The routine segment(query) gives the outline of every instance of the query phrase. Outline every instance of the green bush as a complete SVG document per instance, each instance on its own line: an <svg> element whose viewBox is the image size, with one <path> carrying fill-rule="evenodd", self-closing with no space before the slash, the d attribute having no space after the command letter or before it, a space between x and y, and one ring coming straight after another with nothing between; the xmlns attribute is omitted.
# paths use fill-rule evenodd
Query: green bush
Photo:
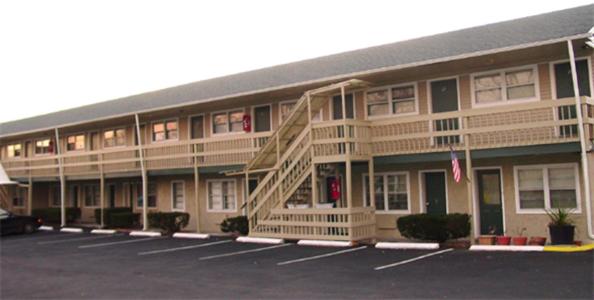
<svg viewBox="0 0 594 300"><path fill-rule="evenodd" d="M152 212L147 215L148 218L149 226L153 228L158 228L163 230L170 234L176 232L180 231L183 227L187 226L190 218L190 216L188 213L178 212Z"/></svg>
<svg viewBox="0 0 594 300"><path fill-rule="evenodd" d="M239 216L235 217L227 218L221 223L220 227L223 232L229 232L233 233L237 232L241 234L242 235L247 235L249 232L248 220L246 216Z"/></svg>
<svg viewBox="0 0 594 300"><path fill-rule="evenodd" d="M402 235L407 238L431 241L443 242L449 239L455 239L469 236L470 232L470 216L467 214L430 215L426 214L415 214L413 215L405 216L398 219L397 224L398 229Z"/></svg>
<svg viewBox="0 0 594 300"><path fill-rule="evenodd" d="M42 219L44 223L61 223L61 208L55 207L57 208L50 208L32 209L32 215ZM66 222L72 222L80 218L81 212L80 208L66 208L65 212L66 214Z"/></svg>

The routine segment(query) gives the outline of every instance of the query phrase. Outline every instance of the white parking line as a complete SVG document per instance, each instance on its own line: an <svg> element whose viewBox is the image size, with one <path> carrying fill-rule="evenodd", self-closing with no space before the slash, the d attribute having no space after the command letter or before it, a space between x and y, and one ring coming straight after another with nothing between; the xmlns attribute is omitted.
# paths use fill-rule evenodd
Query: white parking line
<svg viewBox="0 0 594 300"><path fill-rule="evenodd" d="M291 260L277 263L277 265L286 265L294 263L302 262L307 261L338 255L361 250L362 250L368 247L366 246L362 246L357 248L347 249L329 253L303 258Z"/></svg>
<svg viewBox="0 0 594 300"><path fill-rule="evenodd" d="M281 245L276 245L267 247L259 248L248 250L233 252L222 254L203 257L199 258L199 260L208 260L218 258L227 257L231 256L244 254L249 253L264 251L282 247L290 246L292 244L279 244Z"/></svg>
<svg viewBox="0 0 594 300"><path fill-rule="evenodd" d="M395 267L401 265L419 260L444 253L449 252L454 250L451 247L450 249L446 249L444 250L438 251L423 255L410 259L390 264L374 268L375 271L382 270L388 268Z"/></svg>
<svg viewBox="0 0 594 300"><path fill-rule="evenodd" d="M193 249L211 246L232 242L232 240L223 240L225 241L220 241L214 242L195 245L181 247L164 249L160 250L147 251L143 252L139 252L138 255L148 255L160 253L164 253L178 251L184 250Z"/></svg>
<svg viewBox="0 0 594 300"><path fill-rule="evenodd" d="M120 241L103 243L84 245L77 247L81 249L87 248L90 248L115 245L121 244L125 244L139 242L152 240L159 239L159 238L154 237L150 237L148 238L139 238L131 240Z"/></svg>
<svg viewBox="0 0 594 300"><path fill-rule="evenodd" d="M91 237L72 238L66 239L62 239L50 241L38 242L38 245L44 245L61 243L68 242L81 241L90 240L94 240L96 239L107 238L111 236L93 236Z"/></svg>

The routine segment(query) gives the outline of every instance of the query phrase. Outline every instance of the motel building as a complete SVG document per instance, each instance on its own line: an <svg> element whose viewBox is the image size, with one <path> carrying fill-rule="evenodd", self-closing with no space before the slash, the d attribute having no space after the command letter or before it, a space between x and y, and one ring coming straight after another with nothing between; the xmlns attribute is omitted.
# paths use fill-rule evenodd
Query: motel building
<svg viewBox="0 0 594 300"><path fill-rule="evenodd" d="M399 217L411 214L469 213L472 217L472 238L491 233L513 235L525 228L524 236L548 236L548 208L569 208L576 225L576 240L593 243L592 203L594 180L594 82L594 4L581 7L296 62L193 83L0 124L0 173L6 175L0 193L2 207L15 213L30 214L36 208L60 207L62 225L95 224L94 212L96 208L131 207L147 231L147 213L178 211L190 213L190 223L184 230L208 233L220 232L220 224L226 217L248 216L251 237L352 241L401 239L395 222ZM452 174L451 148L459 159L463 178L457 183ZM65 220L67 207L81 208L79 220Z"/></svg>

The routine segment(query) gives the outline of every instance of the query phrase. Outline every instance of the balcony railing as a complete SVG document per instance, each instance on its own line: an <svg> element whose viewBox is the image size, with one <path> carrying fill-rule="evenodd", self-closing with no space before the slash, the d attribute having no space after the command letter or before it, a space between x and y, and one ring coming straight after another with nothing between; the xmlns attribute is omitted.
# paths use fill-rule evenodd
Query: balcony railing
<svg viewBox="0 0 594 300"><path fill-rule="evenodd" d="M460 150L468 146L471 150L558 143L579 142L577 123L573 98L569 98L500 106L434 114L399 117L368 121L356 120L343 120L315 123L312 127L314 154L313 160L317 163L340 161L347 155L354 160L379 156L448 151L450 146ZM247 163L270 138L271 132L233 135L202 139L144 145L142 149L148 170L155 170L211 166L238 165ZM1 162L10 177L50 177L59 176L59 163L61 159L65 175L92 175L104 173L140 172L139 146L94 151L66 153L60 156L55 155L5 160ZM586 138L591 142L594 135L594 101L590 98L582 97L582 106Z"/></svg>

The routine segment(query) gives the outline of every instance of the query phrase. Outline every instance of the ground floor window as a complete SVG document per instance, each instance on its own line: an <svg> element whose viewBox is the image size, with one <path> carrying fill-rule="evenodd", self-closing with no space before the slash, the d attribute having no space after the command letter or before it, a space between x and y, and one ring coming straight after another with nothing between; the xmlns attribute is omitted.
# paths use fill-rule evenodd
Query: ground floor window
<svg viewBox="0 0 594 300"><path fill-rule="evenodd" d="M50 189L50 206L56 207L61 205L61 191L59 186L51 186Z"/></svg>
<svg viewBox="0 0 594 300"><path fill-rule="evenodd" d="M154 183L148 183L147 190L148 198L147 207L152 208L158 207L157 206L157 185ZM137 186L137 205L140 209L143 205L143 198L142 183L138 183Z"/></svg>
<svg viewBox="0 0 594 300"><path fill-rule="evenodd" d="M85 207L97 207L99 206L100 198L100 192L99 185L86 185L84 188L84 201Z"/></svg>
<svg viewBox="0 0 594 300"><path fill-rule="evenodd" d="M181 210L181 211L185 210L185 197L184 182L182 181L173 181L171 184L172 210Z"/></svg>
<svg viewBox="0 0 594 300"><path fill-rule="evenodd" d="M17 188L15 192L15 194L13 198L13 207L24 207L25 205L26 194L27 190L23 188Z"/></svg>
<svg viewBox="0 0 594 300"><path fill-rule="evenodd" d="M374 181L373 198L375 202L376 211L395 212L410 212L410 207L409 176L408 172L398 172L396 173L376 173ZM364 174L364 202L366 206L370 205L371 195L370 197L369 176Z"/></svg>
<svg viewBox="0 0 594 300"><path fill-rule="evenodd" d="M517 166L514 168L516 197L516 203L518 212L542 212L547 209L563 208L575 210L579 210L579 200L578 169L577 164L559 164L557 165L541 165Z"/></svg>
<svg viewBox="0 0 594 300"><path fill-rule="evenodd" d="M211 180L207 181L208 188L207 191L208 210L216 212L236 212L236 202L237 198L236 183L234 179L226 179L224 180Z"/></svg>

